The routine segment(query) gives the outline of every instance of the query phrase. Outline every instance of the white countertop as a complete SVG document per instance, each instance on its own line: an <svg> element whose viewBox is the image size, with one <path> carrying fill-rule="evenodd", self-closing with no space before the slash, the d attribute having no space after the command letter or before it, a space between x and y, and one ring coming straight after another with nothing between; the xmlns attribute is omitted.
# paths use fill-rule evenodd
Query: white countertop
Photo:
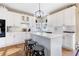
<svg viewBox="0 0 79 59"><path fill-rule="evenodd" d="M62 33L54 33L50 34L52 33L48 33L42 32L43 33L39 32L33 32L32 34L41 36L49 38L54 38L60 36L62 36Z"/></svg>

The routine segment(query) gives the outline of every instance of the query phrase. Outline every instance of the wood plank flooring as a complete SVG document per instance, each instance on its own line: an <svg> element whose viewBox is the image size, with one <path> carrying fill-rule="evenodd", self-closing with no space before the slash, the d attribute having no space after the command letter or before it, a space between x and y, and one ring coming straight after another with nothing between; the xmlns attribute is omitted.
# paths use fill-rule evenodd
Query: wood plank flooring
<svg viewBox="0 0 79 59"><path fill-rule="evenodd" d="M62 56L74 56L74 54L75 56L74 51L63 48L62 51Z"/></svg>
<svg viewBox="0 0 79 59"><path fill-rule="evenodd" d="M21 44L15 45L6 47L4 48L0 48L0 56L25 56L24 49L24 44L23 43Z"/></svg>
<svg viewBox="0 0 79 59"><path fill-rule="evenodd" d="M13 46L9 46L4 48L0 48L0 56L25 56L24 45L24 43L20 44L14 45ZM62 56L73 56L74 54L74 52L70 50L64 49L62 49Z"/></svg>

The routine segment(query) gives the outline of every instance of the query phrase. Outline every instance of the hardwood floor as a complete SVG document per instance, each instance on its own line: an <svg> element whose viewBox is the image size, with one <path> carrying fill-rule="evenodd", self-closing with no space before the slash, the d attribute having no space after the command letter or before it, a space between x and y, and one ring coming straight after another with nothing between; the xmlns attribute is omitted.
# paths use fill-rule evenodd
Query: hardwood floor
<svg viewBox="0 0 79 59"><path fill-rule="evenodd" d="M22 44L12 45L14 46L9 46L4 48L0 48L0 56L25 56L24 46L23 42ZM70 50L64 49L62 49L62 56L74 56L74 52Z"/></svg>
<svg viewBox="0 0 79 59"><path fill-rule="evenodd" d="M66 49L63 48L62 51L62 56L74 56L74 51Z"/></svg>
<svg viewBox="0 0 79 59"><path fill-rule="evenodd" d="M0 56L25 56L24 48L24 44L20 44L16 45L10 46L4 48L0 48Z"/></svg>

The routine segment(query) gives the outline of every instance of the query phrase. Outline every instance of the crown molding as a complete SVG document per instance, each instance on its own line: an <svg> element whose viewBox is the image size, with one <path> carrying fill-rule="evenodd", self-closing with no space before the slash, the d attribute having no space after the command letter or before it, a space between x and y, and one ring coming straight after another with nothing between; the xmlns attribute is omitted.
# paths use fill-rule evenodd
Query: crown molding
<svg viewBox="0 0 79 59"><path fill-rule="evenodd" d="M49 13L49 15L56 13L65 9L69 8L73 6L76 6L76 2L75 4L70 4L72 5L65 6L61 8Z"/></svg>
<svg viewBox="0 0 79 59"><path fill-rule="evenodd" d="M25 14L31 16L33 16L33 14L26 12L15 9L8 6L4 4L0 4L0 6L2 6L6 8L7 9L9 10L7 11L17 12L15 13Z"/></svg>

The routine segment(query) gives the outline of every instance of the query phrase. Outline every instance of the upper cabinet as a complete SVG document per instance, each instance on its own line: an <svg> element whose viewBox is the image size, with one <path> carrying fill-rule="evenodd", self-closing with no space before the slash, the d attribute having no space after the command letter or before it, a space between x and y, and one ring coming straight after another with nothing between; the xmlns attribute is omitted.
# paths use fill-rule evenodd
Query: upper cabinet
<svg viewBox="0 0 79 59"><path fill-rule="evenodd" d="M23 17L22 15L22 20L21 24L22 28L26 28L27 30L28 32L30 28L30 32L31 31L35 30L35 20L33 16L29 16L25 15Z"/></svg>
<svg viewBox="0 0 79 59"><path fill-rule="evenodd" d="M25 32L29 31L30 28L30 31L33 26L34 28L34 20L33 22L34 18L33 20L34 17L23 14L16 13L14 12L10 12L9 10L7 20L7 26L10 30L11 28L14 29L13 32L15 29L15 32ZM11 30L10 32L12 32ZM8 30L8 32L9 32L9 31Z"/></svg>
<svg viewBox="0 0 79 59"><path fill-rule="evenodd" d="M7 26L20 26L21 21L22 17L21 19L21 15L18 14L13 12L8 12L7 22Z"/></svg>
<svg viewBox="0 0 79 59"><path fill-rule="evenodd" d="M62 26L63 26L63 20L64 16L62 15L64 15L64 11L59 11L61 12L58 12L54 14L48 16L48 23L49 27Z"/></svg>
<svg viewBox="0 0 79 59"><path fill-rule="evenodd" d="M47 26L47 31L48 31L52 32L53 30L53 26L54 28L57 24L56 23L56 14L52 14L52 15L47 16L47 21L48 19Z"/></svg>
<svg viewBox="0 0 79 59"><path fill-rule="evenodd" d="M34 17L32 15L30 19L32 20L30 21L31 23L30 27L31 25L31 31L37 31L36 28L36 24L35 20L38 20Z"/></svg>
<svg viewBox="0 0 79 59"><path fill-rule="evenodd" d="M77 7L74 6L69 8L68 8L58 12L54 14L48 16L48 25L49 27L60 26L66 25L70 26L75 25L75 20L76 22L75 18L76 20L75 16L76 17L75 13L76 15L75 11L76 13L75 8Z"/></svg>
<svg viewBox="0 0 79 59"><path fill-rule="evenodd" d="M76 17L75 13L76 14L75 12L77 11L75 9L77 8L74 6L69 8L68 8L64 10L64 25L75 25L75 20L76 22L75 18L76 20L75 16Z"/></svg>
<svg viewBox="0 0 79 59"><path fill-rule="evenodd" d="M52 14L52 15L47 16L48 21L47 26L48 24L48 27L56 26L56 14Z"/></svg>
<svg viewBox="0 0 79 59"><path fill-rule="evenodd" d="M56 13L56 26L63 26L64 15L64 11L63 10L61 11Z"/></svg>
<svg viewBox="0 0 79 59"><path fill-rule="evenodd" d="M14 16L13 18L14 15L10 12L8 12L7 15L8 15L7 18L7 26L13 26L14 24Z"/></svg>
<svg viewBox="0 0 79 59"><path fill-rule="evenodd" d="M7 17L7 11L8 11L5 7L1 6L0 7L0 19L6 19Z"/></svg>
<svg viewBox="0 0 79 59"><path fill-rule="evenodd" d="M14 20L14 26L20 27L21 25L21 21L22 19L20 14L14 13L13 15L15 16L12 16Z"/></svg>

